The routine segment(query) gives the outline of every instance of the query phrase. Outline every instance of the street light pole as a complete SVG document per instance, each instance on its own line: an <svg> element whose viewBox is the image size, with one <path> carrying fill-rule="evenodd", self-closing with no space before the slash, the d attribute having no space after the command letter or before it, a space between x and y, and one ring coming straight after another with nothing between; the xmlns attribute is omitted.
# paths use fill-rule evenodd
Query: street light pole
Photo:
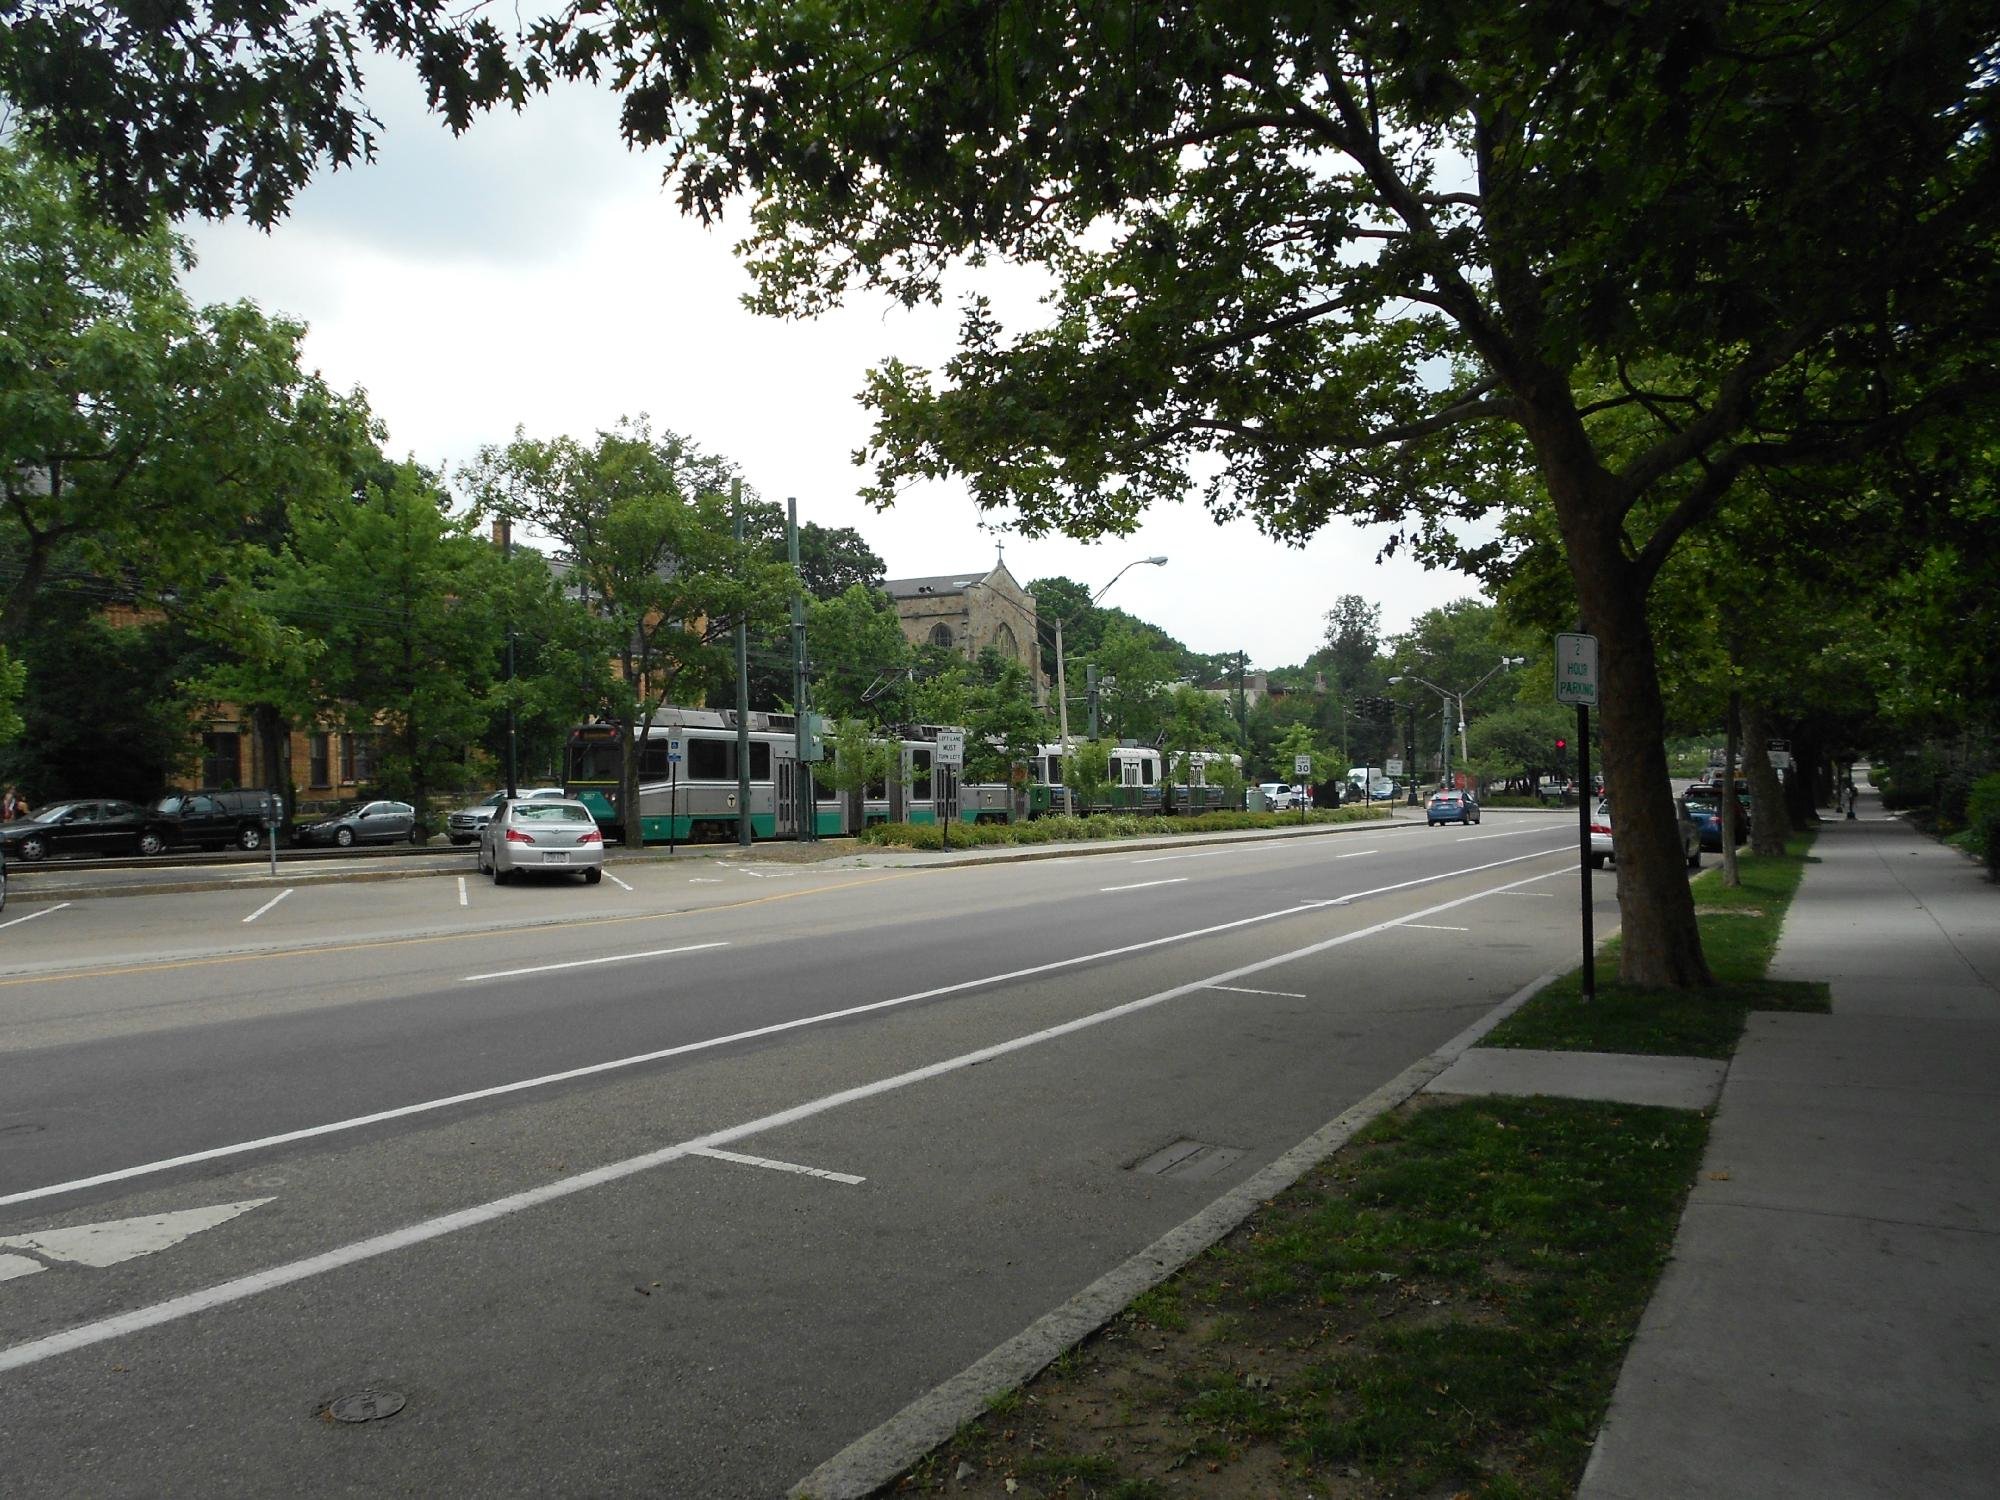
<svg viewBox="0 0 2000 1500"><path fill-rule="evenodd" d="M1388 684L1397 685L1406 680L1415 682L1436 692L1444 701L1443 721L1441 727L1441 768L1440 785L1446 784L1450 777L1449 753L1451 737L1451 716L1453 709L1457 710L1462 763L1469 763L1466 735L1465 700L1501 670L1522 664L1525 657L1502 657L1496 665L1469 687L1455 692L1443 688L1413 673L1404 673L1386 678Z"/></svg>
<svg viewBox="0 0 2000 1500"><path fill-rule="evenodd" d="M1055 621L1059 709L1060 756L1062 764L1065 812L1074 816L1073 779L1070 758L1063 628L1065 621L1059 614ZM1105 585L1090 596L1087 605L1094 605L1131 568L1143 564L1163 567L1169 560L1164 554L1130 561Z"/></svg>

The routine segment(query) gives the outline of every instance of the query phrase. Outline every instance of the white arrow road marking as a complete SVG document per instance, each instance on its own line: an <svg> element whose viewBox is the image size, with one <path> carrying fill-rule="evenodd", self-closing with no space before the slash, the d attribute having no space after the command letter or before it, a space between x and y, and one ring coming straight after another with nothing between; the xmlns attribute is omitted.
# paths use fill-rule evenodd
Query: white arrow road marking
<svg viewBox="0 0 2000 1500"><path fill-rule="evenodd" d="M273 1200L266 1197L199 1208L48 1230L0 1238L0 1247L30 1251L52 1260L102 1268L162 1250Z"/></svg>

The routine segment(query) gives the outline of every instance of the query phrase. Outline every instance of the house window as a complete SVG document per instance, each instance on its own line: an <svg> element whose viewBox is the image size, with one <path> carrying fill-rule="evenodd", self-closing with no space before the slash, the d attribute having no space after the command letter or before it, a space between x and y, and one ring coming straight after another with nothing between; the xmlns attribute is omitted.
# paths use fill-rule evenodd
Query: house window
<svg viewBox="0 0 2000 1500"><path fill-rule="evenodd" d="M340 737L339 781L342 785L352 784L355 780L355 736L350 733L343 733Z"/></svg>
<svg viewBox="0 0 2000 1500"><path fill-rule="evenodd" d="M993 643L996 650L1004 657L1018 661L1021 656L1017 639L1009 626L1003 623L996 632Z"/></svg>
<svg viewBox="0 0 2000 1500"><path fill-rule="evenodd" d="M204 785L220 788L235 788L242 783L241 750L241 736L234 732L208 732L203 735L202 779Z"/></svg>
<svg viewBox="0 0 2000 1500"><path fill-rule="evenodd" d="M372 782L376 776L376 749L372 733L353 736L354 744L353 750L355 779L361 782Z"/></svg>
<svg viewBox="0 0 2000 1500"><path fill-rule="evenodd" d="M330 736L324 732L312 732L308 736L309 786L315 789L323 789L330 787Z"/></svg>
<svg viewBox="0 0 2000 1500"><path fill-rule="evenodd" d="M949 625L940 622L931 629L929 636L929 644L945 649L951 649L954 645L954 635Z"/></svg>

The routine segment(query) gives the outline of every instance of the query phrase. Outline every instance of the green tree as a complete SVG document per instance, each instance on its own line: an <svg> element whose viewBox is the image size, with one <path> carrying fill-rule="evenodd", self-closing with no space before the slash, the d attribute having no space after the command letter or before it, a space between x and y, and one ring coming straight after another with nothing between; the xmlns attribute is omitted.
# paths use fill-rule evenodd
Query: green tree
<svg viewBox="0 0 2000 1500"><path fill-rule="evenodd" d="M881 591L857 582L839 594L812 602L808 607L807 633L813 672L813 700L817 711L832 719L869 715L870 706L904 681L915 659L893 604Z"/></svg>
<svg viewBox="0 0 2000 1500"><path fill-rule="evenodd" d="M541 442L520 434L504 449L488 447L465 474L483 512L509 518L555 540L564 551L569 581L608 625L619 668L620 698L613 710L627 734L622 808L639 807L637 751L663 705L690 702L734 675L728 643L738 623L766 626L782 618L797 581L794 572L749 534L736 541L731 499L721 491L737 483L729 466L674 433L655 434L642 418L623 422L588 446L566 437ZM639 848L644 834L637 815L623 817L625 844Z"/></svg>
<svg viewBox="0 0 2000 1500"><path fill-rule="evenodd" d="M312 649L300 653L309 704L287 703L295 719L338 716L351 732L375 738L378 783L415 803L423 820L437 791L462 787L469 776L467 756L491 722L495 705L492 693L505 626L499 603L507 590L503 560L467 518L452 518L443 495L420 471L405 465L387 486L371 486L360 501L296 516L288 546L273 562L264 596L266 608L284 629L310 640Z"/></svg>
<svg viewBox="0 0 2000 1500"><path fill-rule="evenodd" d="M242 571L259 522L295 499L324 499L345 491L347 464L368 445L368 419L360 401L337 396L299 366L302 326L268 318L248 303L196 310L174 280L191 259L185 243L154 222L136 239L96 221L80 205L68 172L15 145L0 143L0 453L1 639L18 635L53 569L115 580L130 602L189 613L216 600L215 577Z"/></svg>
<svg viewBox="0 0 2000 1500"><path fill-rule="evenodd" d="M1148 505L1200 489L1210 506L1303 538L1336 514L1385 520L1428 557L1460 557L1453 522L1545 487L1585 621L1602 642L1605 753L1624 838L1622 977L1645 986L1707 982L1666 791L1662 709L1646 595L1666 556L1728 500L1743 473L1821 464L1912 433L1933 412L1990 404L1990 264L2000 206L1992 120L1990 8L1965 1L1568 9L1508 6L1283 13L1190 3L1140 17L1125 7L1056 6L1021 25L1015 12L967 0L917 9L759 4L718 41L636 30L628 40L555 22L540 33L556 66L657 79L671 59L687 83L631 96L626 130L672 147L684 203L709 215L746 186L758 194L746 253L770 311L811 312L859 284L930 299L956 256L1004 255L1052 270L1058 285L1044 326L1013 336L976 300L942 378L887 361L871 381L878 500L918 478L961 473L980 504L1008 508L1030 530L1125 531ZM1596 429L1606 414L1645 420L1648 442L1612 461ZM1678 357L1678 379L1647 385L1633 361L1666 350ZM1597 371L1625 371L1623 387L1604 397ZM1653 497L1667 502L1649 529L1634 514Z"/></svg>
<svg viewBox="0 0 2000 1500"><path fill-rule="evenodd" d="M1237 731L1224 701L1185 684L1174 687L1169 695L1160 745L1166 764L1167 787L1193 784L1191 752L1230 750L1237 742Z"/></svg>

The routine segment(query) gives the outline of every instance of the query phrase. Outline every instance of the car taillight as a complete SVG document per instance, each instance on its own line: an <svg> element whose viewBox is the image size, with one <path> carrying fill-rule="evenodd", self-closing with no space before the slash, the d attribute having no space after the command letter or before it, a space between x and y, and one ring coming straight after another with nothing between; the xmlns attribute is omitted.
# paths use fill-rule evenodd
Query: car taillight
<svg viewBox="0 0 2000 1500"><path fill-rule="evenodd" d="M1611 826L1607 823L1591 822L1590 827L1591 834L1602 834L1610 837L1612 831Z"/></svg>
<svg viewBox="0 0 2000 1500"><path fill-rule="evenodd" d="M520 830L510 827L506 831L506 840L513 843L532 844L536 842L532 836Z"/></svg>
<svg viewBox="0 0 2000 1500"><path fill-rule="evenodd" d="M589 832L583 835L577 840L578 845L603 844L603 838L600 830L594 828Z"/></svg>

